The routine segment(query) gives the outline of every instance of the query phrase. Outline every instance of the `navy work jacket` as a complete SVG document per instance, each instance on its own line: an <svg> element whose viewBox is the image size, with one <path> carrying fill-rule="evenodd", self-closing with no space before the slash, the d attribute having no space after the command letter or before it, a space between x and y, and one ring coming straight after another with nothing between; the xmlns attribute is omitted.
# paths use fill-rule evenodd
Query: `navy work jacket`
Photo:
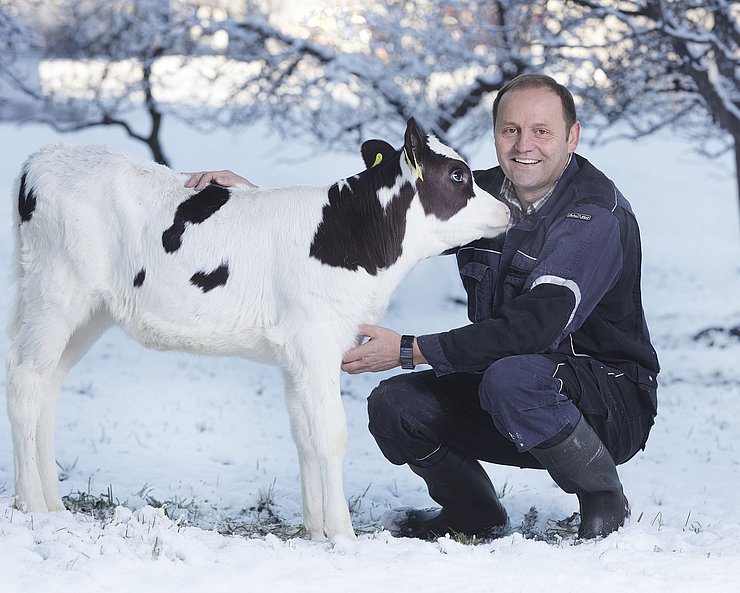
<svg viewBox="0 0 740 593"><path fill-rule="evenodd" d="M495 239L482 239L457 249L458 267L468 298L468 316L472 324L446 332L417 337L420 350L438 374L457 372L482 372L496 360L513 355L543 353L594 357L649 389L654 409L659 365L644 316L641 294L641 245L638 225L629 203L607 177L582 156L574 155L552 194L541 208ZM495 196L499 195L505 177L500 167L474 173L477 184Z"/></svg>

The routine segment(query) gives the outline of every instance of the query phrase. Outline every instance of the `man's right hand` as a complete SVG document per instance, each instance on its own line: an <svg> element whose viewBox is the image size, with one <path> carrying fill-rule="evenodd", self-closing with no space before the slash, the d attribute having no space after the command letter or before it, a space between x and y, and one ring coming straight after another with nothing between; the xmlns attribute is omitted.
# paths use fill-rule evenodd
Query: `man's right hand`
<svg viewBox="0 0 740 593"><path fill-rule="evenodd" d="M243 185L247 187L257 187L245 178L229 170L223 170L219 171L206 171L191 173L184 173L191 176L184 185L189 188L193 188L197 191L204 189L208 184L213 183L220 186L227 187L232 187L238 185Z"/></svg>

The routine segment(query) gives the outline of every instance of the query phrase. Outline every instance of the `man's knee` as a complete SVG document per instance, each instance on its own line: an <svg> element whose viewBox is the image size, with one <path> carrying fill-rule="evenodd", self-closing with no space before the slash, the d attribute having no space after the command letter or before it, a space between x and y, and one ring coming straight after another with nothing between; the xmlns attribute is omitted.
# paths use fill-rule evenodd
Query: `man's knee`
<svg viewBox="0 0 740 593"><path fill-rule="evenodd" d="M522 355L503 358L496 361L484 373L479 392L482 407L492 415L508 415L517 410L538 405L532 398L532 394L544 389L552 389L558 385L558 381L553 377L556 367L554 363L537 355Z"/></svg>
<svg viewBox="0 0 740 593"><path fill-rule="evenodd" d="M523 355L503 358L491 365L484 375L479 392L481 407L490 414L497 429L514 442L520 452L529 450L572 426L580 419L580 413L573 403L561 392L562 383L556 377L557 364L544 356L536 355Z"/></svg>
<svg viewBox="0 0 740 593"><path fill-rule="evenodd" d="M415 463L419 457L420 437L423 444L428 440L430 431L424 422L436 416L437 403L424 386L417 373L399 375L383 381L372 391L368 398L369 430L385 457L394 464ZM439 443L434 443L431 447L436 448Z"/></svg>
<svg viewBox="0 0 740 593"><path fill-rule="evenodd" d="M372 390L367 400L368 406L369 428L371 434L395 432L399 422L399 418L402 414L403 402L403 394L409 392L404 380L404 374L381 381L379 385Z"/></svg>

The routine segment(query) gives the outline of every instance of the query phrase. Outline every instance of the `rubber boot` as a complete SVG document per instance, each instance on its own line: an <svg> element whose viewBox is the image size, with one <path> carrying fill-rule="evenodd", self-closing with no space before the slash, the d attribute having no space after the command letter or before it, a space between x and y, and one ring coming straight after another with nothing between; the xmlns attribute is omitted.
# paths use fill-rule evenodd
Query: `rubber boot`
<svg viewBox="0 0 740 593"><path fill-rule="evenodd" d="M442 508L401 510L401 515L394 520L393 531L394 535L424 539L435 539L446 534L463 534L470 537L492 538L504 535L508 522L507 513L498 498L490 479L477 460L463 457L451 449L440 462L430 467L409 466L413 472L423 478L427 485L431 498L440 504Z"/></svg>
<svg viewBox="0 0 740 593"><path fill-rule="evenodd" d="M579 502L581 521L578 533L578 538L587 539L606 536L621 527L629 515L629 504L623 493L623 489L617 473L616 467L611 455L586 420L582 416L573 432L562 441L554 446L543 449L534 448L529 451L547 470L558 486L566 492L577 494Z"/></svg>

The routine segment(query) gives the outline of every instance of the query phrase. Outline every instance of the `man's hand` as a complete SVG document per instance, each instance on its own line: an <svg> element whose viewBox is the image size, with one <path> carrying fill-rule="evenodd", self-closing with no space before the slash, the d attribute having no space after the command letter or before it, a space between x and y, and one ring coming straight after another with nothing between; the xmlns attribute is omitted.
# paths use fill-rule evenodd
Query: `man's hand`
<svg viewBox="0 0 740 593"><path fill-rule="evenodd" d="M193 188L197 191L201 191L210 183L225 187L232 187L238 185L243 185L247 187L257 187L245 178L240 176L229 170L223 170L219 171L207 171L192 173L184 173L191 176L184 185L189 188Z"/></svg>
<svg viewBox="0 0 740 593"><path fill-rule="evenodd" d="M349 350L344 355L341 368L346 372L353 374L371 371L376 372L387 370L400 365L400 348L401 336L397 332L380 326L362 324L359 329L361 337L369 338L366 342ZM414 339L414 363L419 364L426 362Z"/></svg>

